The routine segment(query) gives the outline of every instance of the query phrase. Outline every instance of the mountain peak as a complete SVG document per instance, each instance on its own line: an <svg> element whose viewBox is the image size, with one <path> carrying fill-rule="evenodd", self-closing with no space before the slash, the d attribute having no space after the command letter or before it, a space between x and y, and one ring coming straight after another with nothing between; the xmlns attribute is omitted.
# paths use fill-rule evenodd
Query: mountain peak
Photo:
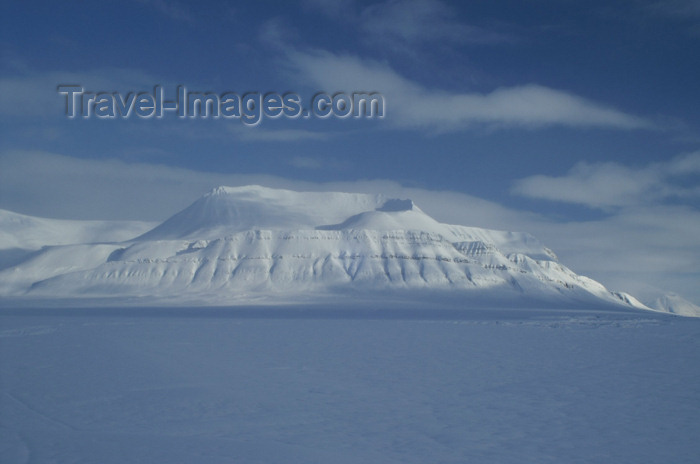
<svg viewBox="0 0 700 464"><path fill-rule="evenodd" d="M386 202L386 198L382 195L334 192L300 192L266 187L258 185L249 185L234 187L220 186L213 189L186 208L139 238L139 240L183 239L192 238L216 238L247 230L258 229L312 229L321 224L329 224L343 222L349 216L376 209Z"/></svg>
<svg viewBox="0 0 700 464"><path fill-rule="evenodd" d="M403 200L401 199L388 199L381 207L377 208L377 211L390 212L409 211L414 209L415 205L412 200L408 199Z"/></svg>
<svg viewBox="0 0 700 464"><path fill-rule="evenodd" d="M204 197L231 195L258 195L263 196L278 193L299 193L288 190L271 188L255 184L249 184L251 185L237 186L233 187L229 186L219 186L214 188L204 195Z"/></svg>
<svg viewBox="0 0 700 464"><path fill-rule="evenodd" d="M222 195L228 194L229 192L232 188L230 187L222 186L218 186L209 191L205 196L209 196Z"/></svg>

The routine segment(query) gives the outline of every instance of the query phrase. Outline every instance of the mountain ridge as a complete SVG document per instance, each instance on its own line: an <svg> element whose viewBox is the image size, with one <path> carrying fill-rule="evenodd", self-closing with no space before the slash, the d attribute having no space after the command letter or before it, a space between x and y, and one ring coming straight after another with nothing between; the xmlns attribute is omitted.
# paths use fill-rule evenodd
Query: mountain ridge
<svg viewBox="0 0 700 464"><path fill-rule="evenodd" d="M376 301L387 300L403 292L434 297L439 294L460 304L538 303L559 307L583 305L651 309L627 294L609 292L602 284L578 275L559 262L555 254L530 234L439 223L408 199L393 199L380 195L334 192L297 192L257 186L215 188L153 229L127 241L47 247L10 269L0 270L0 296L38 298L152 298L171 299L179 296L206 304L233 304L260 299L272 302L310 301L322 295L375 294Z"/></svg>

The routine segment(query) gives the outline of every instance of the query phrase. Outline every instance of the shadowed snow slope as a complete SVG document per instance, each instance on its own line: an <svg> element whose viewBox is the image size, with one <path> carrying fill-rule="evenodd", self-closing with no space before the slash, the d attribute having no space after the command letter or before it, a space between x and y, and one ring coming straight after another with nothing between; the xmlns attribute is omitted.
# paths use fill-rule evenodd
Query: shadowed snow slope
<svg viewBox="0 0 700 464"><path fill-rule="evenodd" d="M50 219L28 216L0 209L0 250L19 248L20 249L35 250L45 246L111 241L119 241L128 240L141 234L153 227L154 223L138 221L95 221Z"/></svg>
<svg viewBox="0 0 700 464"><path fill-rule="evenodd" d="M0 270L16 265L26 259L36 251L45 246L65 245L86 243L122 241L131 239L152 228L156 224L147 222L135 221L100 221L66 220L39 218L24 215L0 209Z"/></svg>
<svg viewBox="0 0 700 464"><path fill-rule="evenodd" d="M555 255L529 234L443 224L431 218L409 200L388 199L380 195L322 192L297 192L252 186L235 188L221 187L213 190L182 211L133 241L47 247L0 273L0 294L8 297L67 298L92 297L148 297L154 301L211 304L234 304L254 301L281 302L306 301L337 296L391 300L405 298L489 306L536 304L561 307L590 307L647 308L632 297L610 292L598 282L578 275L559 263Z"/></svg>
<svg viewBox="0 0 700 464"><path fill-rule="evenodd" d="M664 295L656 300L652 306L655 309L659 311L671 313L684 316L700 317L700 307L688 301L676 294L671 294Z"/></svg>

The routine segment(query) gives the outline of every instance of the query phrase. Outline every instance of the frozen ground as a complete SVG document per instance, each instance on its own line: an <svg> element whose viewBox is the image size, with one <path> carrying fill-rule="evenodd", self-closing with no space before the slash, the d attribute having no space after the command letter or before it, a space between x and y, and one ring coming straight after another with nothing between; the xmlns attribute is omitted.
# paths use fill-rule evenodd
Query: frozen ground
<svg viewBox="0 0 700 464"><path fill-rule="evenodd" d="M700 452L700 320L644 313L512 311L394 311L249 308L187 309L0 309L0 460L4 463L197 463L336 463L443 463L696 463Z"/></svg>

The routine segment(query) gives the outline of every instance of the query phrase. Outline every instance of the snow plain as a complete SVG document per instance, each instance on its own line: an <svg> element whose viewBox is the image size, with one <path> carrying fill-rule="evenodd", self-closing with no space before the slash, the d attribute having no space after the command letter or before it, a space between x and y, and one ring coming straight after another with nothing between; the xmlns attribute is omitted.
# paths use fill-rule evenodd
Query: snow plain
<svg viewBox="0 0 700 464"><path fill-rule="evenodd" d="M198 308L0 309L0 454L3 463L340 463L635 463L695 463L700 455L700 320L640 311L436 310L432 308L335 308L306 306L293 308Z"/></svg>

